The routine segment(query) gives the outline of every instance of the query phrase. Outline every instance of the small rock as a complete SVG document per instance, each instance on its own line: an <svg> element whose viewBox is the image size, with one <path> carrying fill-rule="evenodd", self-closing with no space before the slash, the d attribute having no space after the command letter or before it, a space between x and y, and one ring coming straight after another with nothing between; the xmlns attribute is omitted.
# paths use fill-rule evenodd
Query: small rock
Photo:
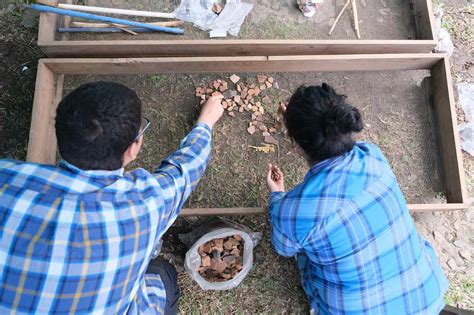
<svg viewBox="0 0 474 315"><path fill-rule="evenodd" d="M465 249L461 249L460 251L459 249L459 256L466 260L470 260L471 256L471 254L469 250Z"/></svg>
<svg viewBox="0 0 474 315"><path fill-rule="evenodd" d="M229 77L230 81L235 84L240 80L240 77L235 74L233 74L233 75ZM240 87L239 85L238 89Z"/></svg>
<svg viewBox="0 0 474 315"><path fill-rule="evenodd" d="M235 117L235 113L231 111L231 112L228 113L229 116L234 117Z"/></svg>
<svg viewBox="0 0 474 315"><path fill-rule="evenodd" d="M442 241L444 239L443 235L439 232L437 231L433 231L433 233L432 233L435 240L438 242Z"/></svg>
<svg viewBox="0 0 474 315"><path fill-rule="evenodd" d="M273 127L272 126L269 130L270 133L276 133L277 131L277 129Z"/></svg>
<svg viewBox="0 0 474 315"><path fill-rule="evenodd" d="M279 85L278 82L274 82L276 83L273 83L273 87L276 89L279 89Z"/></svg>
<svg viewBox="0 0 474 315"><path fill-rule="evenodd" d="M252 88L247 91L248 95L248 96L252 96L255 95L255 90Z"/></svg>
<svg viewBox="0 0 474 315"><path fill-rule="evenodd" d="M269 83L273 83L274 82L274 78L272 77L268 77L268 81Z"/></svg>
<svg viewBox="0 0 474 315"><path fill-rule="evenodd" d="M220 4L216 3L214 3L213 6L212 11L217 14L220 14L222 12L222 8Z"/></svg>
<svg viewBox="0 0 474 315"><path fill-rule="evenodd" d="M259 111L263 116L264 112L264 108L263 107L259 107Z"/></svg>
<svg viewBox="0 0 474 315"><path fill-rule="evenodd" d="M266 131L261 133L263 134L262 135L265 137L270 136L270 133Z"/></svg>
<svg viewBox="0 0 474 315"><path fill-rule="evenodd" d="M272 83L271 83L267 81L268 82L265 82L266 87L268 88L272 87Z"/></svg>
<svg viewBox="0 0 474 315"><path fill-rule="evenodd" d="M261 91L259 87L256 87L254 90L255 96L258 96L259 95Z"/></svg>
<svg viewBox="0 0 474 315"><path fill-rule="evenodd" d="M259 126L259 130L263 132L267 132L268 130L268 128L263 124L262 124Z"/></svg>
<svg viewBox="0 0 474 315"><path fill-rule="evenodd" d="M216 89L218 89L219 88L221 84L217 81L214 81L213 83L213 87Z"/></svg>
<svg viewBox="0 0 474 315"><path fill-rule="evenodd" d="M253 112L257 112L258 111L258 107L254 105L253 107L252 105L252 110Z"/></svg>
<svg viewBox="0 0 474 315"><path fill-rule="evenodd" d="M230 90L226 90L223 94L223 96L225 99L229 99L231 97L231 93Z"/></svg>
<svg viewBox="0 0 474 315"><path fill-rule="evenodd" d="M264 137L264 142L276 145L278 146L279 145L279 141L269 134L268 135L264 135L265 139Z"/></svg>
<svg viewBox="0 0 474 315"><path fill-rule="evenodd" d="M267 96L266 96L261 100L266 104L271 104L271 99Z"/></svg>
<svg viewBox="0 0 474 315"><path fill-rule="evenodd" d="M248 133L252 135L256 132L256 129L254 125L251 125L247 130Z"/></svg>
<svg viewBox="0 0 474 315"><path fill-rule="evenodd" d="M449 259L447 262L448 267L453 270L457 270L458 268L458 267L456 263L453 259Z"/></svg>
<svg viewBox="0 0 474 315"><path fill-rule="evenodd" d="M265 90L267 88L266 85L262 84L264 85L260 85L259 88L261 91Z"/></svg>
<svg viewBox="0 0 474 315"><path fill-rule="evenodd" d="M267 80L267 76L263 75L257 75L257 79L259 83L263 83Z"/></svg>
<svg viewBox="0 0 474 315"><path fill-rule="evenodd" d="M241 97L239 95L235 95L237 96L234 96L234 100L237 104L238 103L241 101Z"/></svg>
<svg viewBox="0 0 474 315"><path fill-rule="evenodd" d="M462 241L460 240L456 240L453 242L454 246L455 246L459 248L466 248L466 244Z"/></svg>
<svg viewBox="0 0 474 315"><path fill-rule="evenodd" d="M221 85L219 88L220 92L224 92L228 89L223 85Z"/></svg>

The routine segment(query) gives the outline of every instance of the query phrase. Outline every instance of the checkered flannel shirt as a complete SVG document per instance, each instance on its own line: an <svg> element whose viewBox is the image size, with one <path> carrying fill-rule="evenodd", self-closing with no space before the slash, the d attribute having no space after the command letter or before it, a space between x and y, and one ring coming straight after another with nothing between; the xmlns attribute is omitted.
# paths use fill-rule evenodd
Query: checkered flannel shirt
<svg viewBox="0 0 474 315"><path fill-rule="evenodd" d="M272 241L277 252L286 257L296 256L297 265L300 272L302 285L310 301L311 307L317 314L438 314L444 305L443 295L447 290L448 284L430 244L418 235L395 177L382 153L375 145L358 142L352 150L344 155L321 162L312 167L301 184L288 193L271 193L269 212L272 229Z"/></svg>
<svg viewBox="0 0 474 315"><path fill-rule="evenodd" d="M114 171L83 171L63 161L59 166L43 165L7 160L0 160L0 314L42 313L149 314L163 313L166 297L160 275L150 275L145 273L153 251L159 240L177 217L181 207L204 173L210 155L211 129L206 125L198 124L182 142L179 150L163 161L157 171L152 174L142 169L126 172L122 169Z"/></svg>

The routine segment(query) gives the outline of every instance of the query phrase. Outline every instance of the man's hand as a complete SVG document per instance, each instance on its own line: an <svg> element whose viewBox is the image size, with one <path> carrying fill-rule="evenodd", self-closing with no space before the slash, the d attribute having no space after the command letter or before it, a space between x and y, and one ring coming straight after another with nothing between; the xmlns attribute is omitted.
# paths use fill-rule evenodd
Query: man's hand
<svg viewBox="0 0 474 315"><path fill-rule="evenodd" d="M223 97L221 94L220 96L216 96L210 97L208 101L203 105L198 121L199 123L203 123L207 125L211 128L213 128L214 124L220 119L223 114L224 110L221 104L221 101Z"/></svg>
<svg viewBox="0 0 474 315"><path fill-rule="evenodd" d="M268 164L267 179L267 186L270 192L283 192L285 191L284 182L284 178L283 174L277 165Z"/></svg>

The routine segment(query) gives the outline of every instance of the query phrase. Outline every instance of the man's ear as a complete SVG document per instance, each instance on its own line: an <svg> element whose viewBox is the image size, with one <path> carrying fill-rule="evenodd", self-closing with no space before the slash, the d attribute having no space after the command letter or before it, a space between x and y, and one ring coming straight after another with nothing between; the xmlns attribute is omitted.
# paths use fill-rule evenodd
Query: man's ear
<svg viewBox="0 0 474 315"><path fill-rule="evenodd" d="M141 148L143 140L143 136L141 136L138 140L134 141L126 150L124 153L123 160L123 167L127 166L129 163L135 160Z"/></svg>

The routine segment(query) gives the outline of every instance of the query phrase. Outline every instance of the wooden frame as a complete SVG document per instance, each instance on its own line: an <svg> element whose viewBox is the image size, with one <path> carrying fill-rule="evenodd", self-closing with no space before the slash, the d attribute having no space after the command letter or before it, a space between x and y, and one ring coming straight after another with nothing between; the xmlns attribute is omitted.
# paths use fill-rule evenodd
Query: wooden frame
<svg viewBox="0 0 474 315"><path fill-rule="evenodd" d="M224 57L188 57L81 59L43 59L39 61L27 159L31 162L48 163L53 164L56 160L56 144L54 128L55 109L61 98L64 74L140 74L173 73L244 72L258 73L267 72L301 72L316 71L321 72L399 70L429 69L431 73L432 89L433 93L432 98L440 146L442 167L447 200L447 204L409 204L410 211L454 210L467 208L467 194L460 148L449 63L446 54L393 54L389 55L284 56ZM224 215L265 213L265 208L202 208L200 209L183 209L182 215ZM220 67L214 67L217 61Z"/></svg>
<svg viewBox="0 0 474 315"><path fill-rule="evenodd" d="M355 54L396 53L427 53L432 51L437 44L431 0L410 0L414 12L418 38L414 40L224 40L220 39L206 40L95 40L67 41L64 34L60 36L56 33L58 19L57 15L49 13L40 13L38 45L49 57L142 57L175 56L261 56L269 55L274 56L280 55ZM68 25L70 20L67 16L63 24ZM58 0L46 0L54 4ZM66 0L69 4L73 0Z"/></svg>

